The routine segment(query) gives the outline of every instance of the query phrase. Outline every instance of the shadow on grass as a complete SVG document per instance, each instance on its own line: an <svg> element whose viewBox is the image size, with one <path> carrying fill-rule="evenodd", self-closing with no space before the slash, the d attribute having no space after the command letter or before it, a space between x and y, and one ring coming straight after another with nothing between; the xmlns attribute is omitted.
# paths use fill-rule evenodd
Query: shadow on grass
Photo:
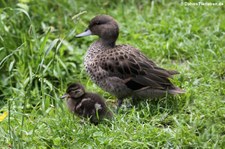
<svg viewBox="0 0 225 149"><path fill-rule="evenodd" d="M180 113L184 113L190 104L194 98L188 94L185 94L187 95L165 97L160 99L148 99L140 101L137 105L133 106L128 106L126 105L130 103L130 100L126 100L123 107L121 109L118 114L121 115L125 115L124 117L126 118L128 123L131 122L137 122L142 124L146 123L154 124L152 125L157 125L157 127L169 127L173 126L174 121L173 117L174 117Z"/></svg>

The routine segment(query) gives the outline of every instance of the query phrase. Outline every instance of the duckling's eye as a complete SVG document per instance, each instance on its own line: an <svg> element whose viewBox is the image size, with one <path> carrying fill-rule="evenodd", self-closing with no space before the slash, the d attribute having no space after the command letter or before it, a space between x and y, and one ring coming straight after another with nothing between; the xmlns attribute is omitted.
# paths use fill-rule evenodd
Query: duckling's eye
<svg viewBox="0 0 225 149"><path fill-rule="evenodd" d="M72 91L71 92L71 93L75 93L75 94L80 92L80 90L74 90Z"/></svg>
<svg viewBox="0 0 225 149"><path fill-rule="evenodd" d="M77 87L73 87L69 89L68 92L71 92L77 90Z"/></svg>
<svg viewBox="0 0 225 149"><path fill-rule="evenodd" d="M73 96L72 97L76 98L81 97L84 93L85 92L81 89L76 89L78 90L74 90L69 93Z"/></svg>

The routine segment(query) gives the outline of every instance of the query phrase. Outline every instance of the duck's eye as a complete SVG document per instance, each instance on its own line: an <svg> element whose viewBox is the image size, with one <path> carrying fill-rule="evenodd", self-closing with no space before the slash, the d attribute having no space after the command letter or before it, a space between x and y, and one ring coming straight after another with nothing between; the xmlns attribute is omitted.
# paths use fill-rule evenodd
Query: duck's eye
<svg viewBox="0 0 225 149"><path fill-rule="evenodd" d="M96 25L100 25L102 23L99 21L94 24Z"/></svg>

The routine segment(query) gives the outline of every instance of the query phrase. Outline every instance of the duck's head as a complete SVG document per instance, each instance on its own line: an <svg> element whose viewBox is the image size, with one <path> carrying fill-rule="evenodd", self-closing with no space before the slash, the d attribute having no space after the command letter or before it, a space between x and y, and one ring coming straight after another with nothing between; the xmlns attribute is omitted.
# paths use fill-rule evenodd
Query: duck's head
<svg viewBox="0 0 225 149"><path fill-rule="evenodd" d="M69 85L67 89L65 94L60 98L65 99L69 99L69 98L73 99L77 99L84 95L85 94L85 90L83 86L81 84L77 83L72 83L74 84Z"/></svg>
<svg viewBox="0 0 225 149"><path fill-rule="evenodd" d="M83 33L76 35L76 37L80 37L92 35L96 35L99 36L101 41L105 44L112 46L114 46L119 34L119 28L117 23L111 16L105 15L99 15L95 17L90 21L88 28Z"/></svg>

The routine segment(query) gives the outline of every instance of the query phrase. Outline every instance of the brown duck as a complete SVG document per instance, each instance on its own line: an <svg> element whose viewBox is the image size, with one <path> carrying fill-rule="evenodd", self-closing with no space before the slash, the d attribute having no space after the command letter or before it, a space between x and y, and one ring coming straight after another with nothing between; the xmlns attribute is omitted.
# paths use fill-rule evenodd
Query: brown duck
<svg viewBox="0 0 225 149"><path fill-rule="evenodd" d="M80 117L89 118L91 123L97 124L105 118L110 119L112 118L112 114L107 107L104 101L104 99L97 94L93 93L86 92L84 88L81 84L76 83L72 83L74 84L69 85L66 92L61 98L66 98L67 105L69 109L72 113L74 113Z"/></svg>
<svg viewBox="0 0 225 149"><path fill-rule="evenodd" d="M84 64L87 72L90 76L93 81L99 86L106 91L114 95L118 98L118 107L120 107L122 103L124 98L128 97L132 97L134 101L139 99L148 98L154 98L166 96L168 94L173 94L173 95L186 92L172 84L169 78L178 73L177 71L163 69L156 65L153 61L149 59L137 49L129 45L116 45L116 41L118 37L119 33L119 28L117 23L111 16L105 15L100 15L95 17L91 20L89 25L87 29L82 33L75 37L81 37L91 35L96 35L100 38L90 46L87 52L84 60Z"/></svg>

